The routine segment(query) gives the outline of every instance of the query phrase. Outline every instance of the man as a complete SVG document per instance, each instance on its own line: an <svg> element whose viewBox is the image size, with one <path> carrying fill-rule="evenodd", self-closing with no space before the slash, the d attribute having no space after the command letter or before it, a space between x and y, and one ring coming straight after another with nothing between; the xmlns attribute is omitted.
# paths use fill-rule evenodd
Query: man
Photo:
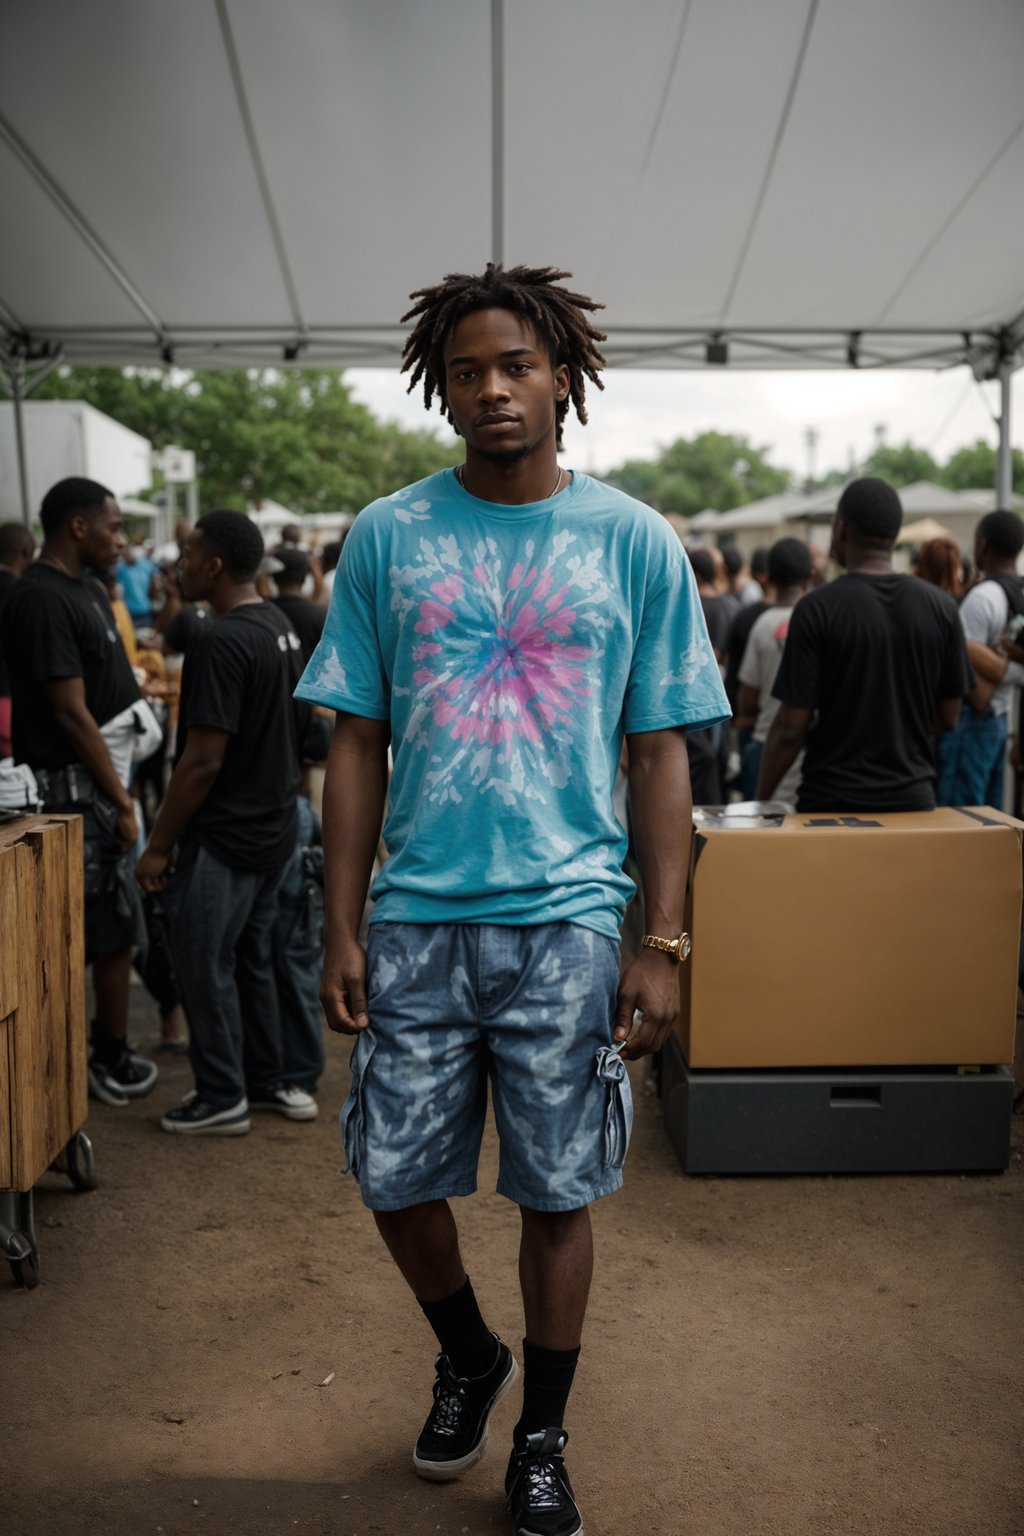
<svg viewBox="0 0 1024 1536"><path fill-rule="evenodd" d="M725 592L726 568L722 553L717 548L698 546L688 551L703 615L716 661L722 673L730 626L739 609L737 600ZM725 784L728 762L728 733L725 726L717 725L711 728L688 736L687 743L691 789L694 803L698 805L721 805L725 799Z"/></svg>
<svg viewBox="0 0 1024 1536"><path fill-rule="evenodd" d="M154 616L154 603L160 591L161 575L159 568L149 557L140 542L126 548L122 559L116 568L116 577L122 588L125 604L136 630L151 628Z"/></svg>
<svg viewBox="0 0 1024 1536"><path fill-rule="evenodd" d="M1024 522L1015 512L995 511L980 519L975 536L975 563L983 578L968 591L959 608L960 619L972 658L996 684L988 699L977 712L969 701L960 716L956 742L956 763L950 800L955 805L987 805L1002 809L1008 727L1014 688L1024 683L1024 666L996 653L1010 624L1024 621L1024 588L1015 566L1024 544ZM974 648L986 648L978 654Z"/></svg>
<svg viewBox="0 0 1024 1536"><path fill-rule="evenodd" d="M849 574L806 595L794 609L773 695L782 702L766 740L757 797L770 799L807 742L797 811L917 811L936 807L933 734L954 728L962 697L974 684L954 601L935 587L892 570L892 550L903 519L898 494L881 479L863 478L849 484L840 497L833 527L832 555Z"/></svg>
<svg viewBox="0 0 1024 1536"><path fill-rule="evenodd" d="M283 544L272 552L280 566L273 578L278 594L271 599L289 620L301 643L303 666L307 664L322 634L326 615L325 606L302 595L303 586L310 574L310 562L308 554L303 549Z"/></svg>
<svg viewBox="0 0 1024 1536"><path fill-rule="evenodd" d="M272 946L278 890L295 846L299 749L292 693L301 670L298 640L284 615L258 597L254 580L264 551L261 533L243 513L216 510L201 517L187 537L181 560L181 581L186 598L207 601L216 616L188 649L183 670L175 766L164 802L135 873L146 892L165 892L175 963L189 1025L189 1055L197 1089L161 1119L162 1129L175 1134L235 1136L249 1131L251 1107L273 1110L294 1121L315 1119L318 1107L308 1092L284 1085L281 1023L273 977Z"/></svg>
<svg viewBox="0 0 1024 1536"><path fill-rule="evenodd" d="M434 1403L413 1452L416 1472L434 1481L453 1479L483 1455L490 1412L518 1375L510 1349L486 1327L465 1272L449 1197L473 1191L489 1071L502 1154L498 1190L521 1207L520 1277L526 1318L524 1399L504 1484L516 1532L568 1536L582 1528L563 1459L565 1411L578 1354L593 1265L589 1202L619 1187L628 1125L628 1083L621 1063L659 1048L677 1011L679 955L691 816L684 728L716 723L728 712L687 561L672 528L652 510L556 462L556 442L571 399L583 422L585 378L597 383L603 360L586 313L600 306L559 286L560 270L489 266L482 276L455 275L416 294L404 364L466 441L465 462L374 503L358 517L345 545L323 639L304 677L299 696L338 710L324 793L326 927L323 1002L330 1027L355 1036L352 1089L343 1113L345 1147L363 1199L439 1341ZM632 814L650 940L619 982L618 925L633 887L621 868L626 838L611 809L623 731L628 739ZM388 793L387 858L376 881L367 954L357 938Z"/></svg>
<svg viewBox="0 0 1024 1536"><path fill-rule="evenodd" d="M750 732L741 750L741 778L743 798L750 801L755 798L764 744L779 705L771 692L779 668L788 632L792 610L811 584L812 562L810 548L799 539L786 538L778 541L771 547L768 558L768 583L775 594L774 603L763 611L752 627L738 673L740 688L737 728L741 734L745 728ZM775 790L776 798L792 803L796 797L802 764L799 756Z"/></svg>
<svg viewBox="0 0 1024 1536"><path fill-rule="evenodd" d="M0 526L0 613L16 582L30 563L35 553L36 543L33 534L21 523L8 523ZM3 658L2 642L0 642L0 760L10 757L12 749L11 736L10 687L7 667Z"/></svg>
<svg viewBox="0 0 1024 1536"><path fill-rule="evenodd" d="M40 516L44 539L41 557L24 572L4 606L2 646L10 671L14 757L33 768L46 811L82 814L84 835L85 955L92 968L96 1014L92 1024L88 1083L92 1097L117 1108L151 1090L159 1073L153 1063L135 1054L126 1043L132 949L142 936L141 905L131 877L131 854L138 835L135 803L129 792L131 755L116 762L100 729L130 708L141 697L102 585L90 572L110 570L118 561L125 544L119 505L106 487L84 478L59 481L42 500Z"/></svg>

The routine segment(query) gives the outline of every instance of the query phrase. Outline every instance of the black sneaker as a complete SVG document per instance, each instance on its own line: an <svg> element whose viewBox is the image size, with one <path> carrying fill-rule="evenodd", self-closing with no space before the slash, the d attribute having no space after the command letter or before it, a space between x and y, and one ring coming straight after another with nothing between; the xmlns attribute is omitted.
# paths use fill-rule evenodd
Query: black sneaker
<svg viewBox="0 0 1024 1536"><path fill-rule="evenodd" d="M111 1107L125 1107L130 1102L128 1096L112 1076L108 1067L97 1060L90 1059L87 1068L88 1090L90 1097Z"/></svg>
<svg viewBox="0 0 1024 1536"><path fill-rule="evenodd" d="M108 1076L114 1080L124 1095L130 1099L144 1096L152 1090L159 1076L159 1070L156 1064L150 1060L135 1053L131 1046L126 1047L116 1061L107 1065L106 1069Z"/></svg>
<svg viewBox="0 0 1024 1536"><path fill-rule="evenodd" d="M433 1481L451 1481L479 1461L485 1452L489 1418L493 1409L518 1378L519 1367L510 1349L493 1334L497 1351L495 1362L486 1374L472 1378L457 1378L447 1355L439 1353L435 1362L434 1404L415 1446L413 1461L415 1471L423 1478Z"/></svg>
<svg viewBox="0 0 1024 1536"><path fill-rule="evenodd" d="M165 1131L178 1134L235 1136L247 1133L251 1127L248 1102L244 1097L232 1106L220 1108L210 1105L193 1092L186 1096L181 1105L165 1114L161 1121L161 1126Z"/></svg>
<svg viewBox="0 0 1024 1536"><path fill-rule="evenodd" d="M527 1437L527 1450L520 1452L513 1451L506 1476L506 1502L516 1536L581 1536L582 1524L562 1455L569 1436L562 1428L550 1428Z"/></svg>

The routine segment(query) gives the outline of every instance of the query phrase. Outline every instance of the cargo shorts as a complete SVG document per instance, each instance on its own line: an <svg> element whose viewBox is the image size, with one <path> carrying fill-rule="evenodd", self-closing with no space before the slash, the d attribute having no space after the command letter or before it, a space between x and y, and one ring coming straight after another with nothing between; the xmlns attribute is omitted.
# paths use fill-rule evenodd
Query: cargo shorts
<svg viewBox="0 0 1024 1536"><path fill-rule="evenodd" d="M357 1037L351 1060L352 1086L340 1116L347 1161L369 1209L387 1211L475 1192L489 1081L500 1146L497 1192L523 1207L543 1211L574 1210L619 1188L632 1121L629 1081L612 1033L619 976L619 946L615 940L573 923L532 926L373 924L368 937L367 997L370 1026Z"/></svg>

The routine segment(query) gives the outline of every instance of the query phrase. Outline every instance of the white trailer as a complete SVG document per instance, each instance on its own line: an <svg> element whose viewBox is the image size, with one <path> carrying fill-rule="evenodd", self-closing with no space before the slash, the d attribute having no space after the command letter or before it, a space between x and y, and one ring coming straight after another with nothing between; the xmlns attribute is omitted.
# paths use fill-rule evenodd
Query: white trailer
<svg viewBox="0 0 1024 1536"><path fill-rule="evenodd" d="M151 442L86 403L77 401L27 401L22 403L29 502L33 522L37 521L39 504L48 489L62 478L79 476L99 481L118 497L134 495L152 485ZM12 403L0 401L0 521L21 521L22 513L14 408Z"/></svg>

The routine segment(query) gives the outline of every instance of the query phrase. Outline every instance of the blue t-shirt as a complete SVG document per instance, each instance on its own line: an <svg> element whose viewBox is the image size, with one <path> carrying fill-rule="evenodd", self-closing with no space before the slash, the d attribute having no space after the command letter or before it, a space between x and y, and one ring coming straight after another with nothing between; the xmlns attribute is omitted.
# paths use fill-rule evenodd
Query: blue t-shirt
<svg viewBox="0 0 1024 1536"><path fill-rule="evenodd" d="M345 542L323 636L298 686L298 698L392 725L393 772L384 835L389 854L374 884L373 922L534 924L568 920L614 937L634 887L622 867L627 842L612 803L623 733L709 725L730 715L689 563L673 529L659 513L580 473L559 496L511 507L477 500L447 469L364 509Z"/></svg>
<svg viewBox="0 0 1024 1536"><path fill-rule="evenodd" d="M138 555L133 563L121 558L115 570L116 577L122 588L126 607L132 616L148 615L152 610L153 605L150 593L153 578L158 572L158 567L146 556Z"/></svg>

